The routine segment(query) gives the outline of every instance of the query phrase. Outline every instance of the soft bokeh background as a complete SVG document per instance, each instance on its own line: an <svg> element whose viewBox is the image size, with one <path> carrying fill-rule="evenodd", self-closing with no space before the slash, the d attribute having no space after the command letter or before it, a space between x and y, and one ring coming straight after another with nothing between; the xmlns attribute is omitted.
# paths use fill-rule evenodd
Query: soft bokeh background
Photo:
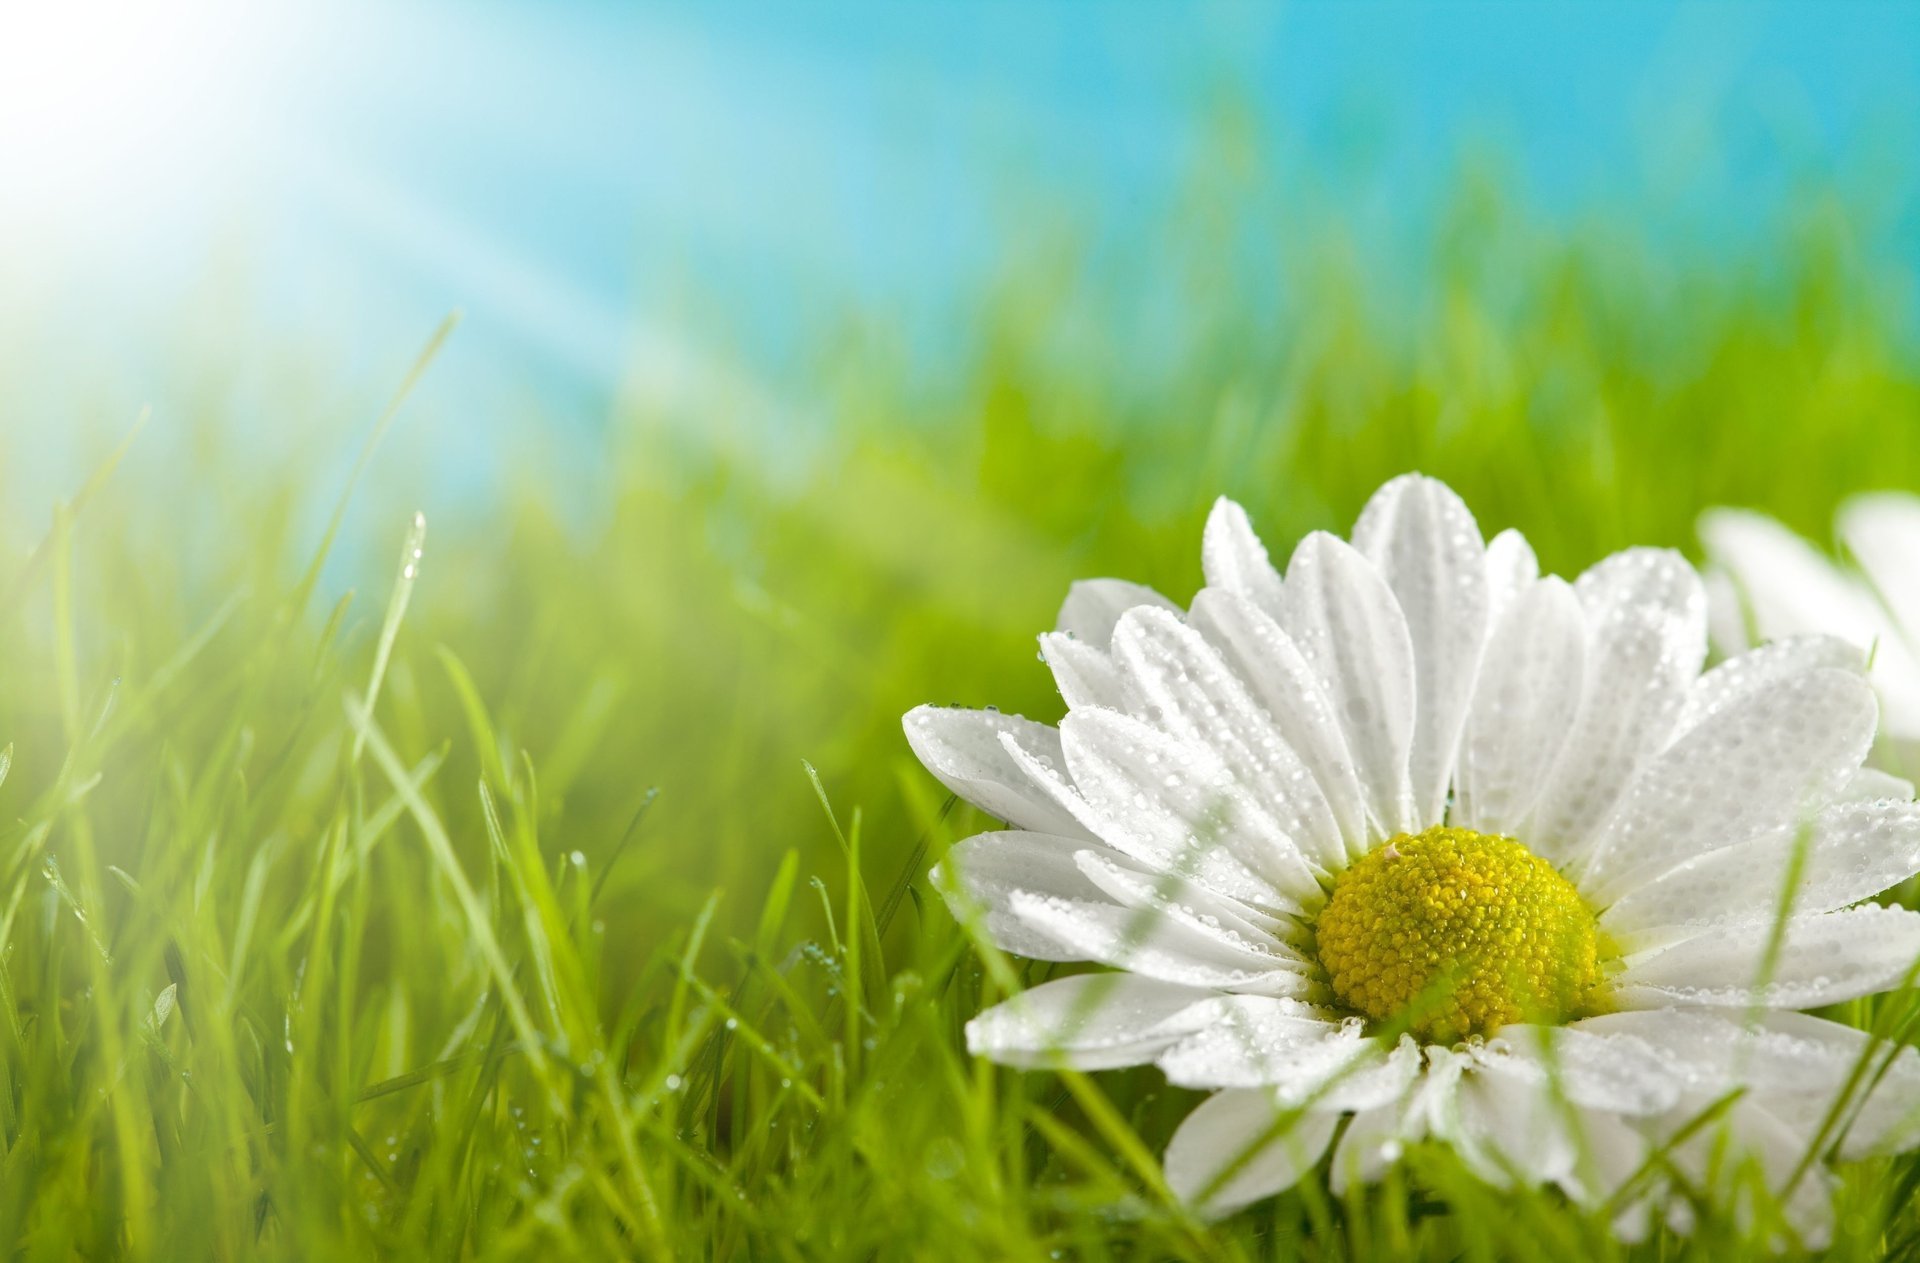
<svg viewBox="0 0 1920 1263"><path fill-rule="evenodd" d="M1218 493L1243 500L1279 558L1306 529L1340 529L1384 478L1416 466L1456 484L1489 532L1517 524L1563 573L1633 541L1687 547L1705 505L1756 504L1822 540L1835 502L1856 489L1919 486L1920 8L1913 5L1056 5L124 4L0 5L0 739L14 742L0 892L24 907L0 1010L28 1013L0 1060L56 1085L8 1094L72 1113L15 1125L2 1213L60 1183L122 1216L43 1214L42 1239L98 1255L144 1240L166 1257L230 1256L262 1241L477 1254L484 1239L570 1250L628 1246L639 1187L570 1199L575 1160L656 1185L665 1216L714 1253L769 1258L813 1230L830 1256L928 1249L1021 1258L1055 1227L1092 1253L1122 1184L1068 1141L1092 1129L1038 1076L1001 1100L960 1054L959 1025L990 990L922 876L944 845L973 827L906 753L898 716L928 699L1059 714L1034 644L1073 577L1113 573L1191 595L1201 520ZM534 1020L561 1057L613 1056L626 1076L566 1110L525 1079L476 1070L469 1132L417 1089L504 1038L483 926L549 998ZM161 1039L198 1088L158 1076L139 1107L88 1086L121 1073L99 1030L143 1041L156 992L189 978L232 1043ZM365 692L413 512L428 517L426 551L374 710L396 765L362 760L343 699ZM1184 1102L1139 1075L1114 1088L1117 1111L1155 1153ZM349 477L381 411L445 316L462 312L356 485ZM429 813L487 903L478 917L418 822ZM488 1144L528 1156L527 1179L470 1175ZM1172 1219L1125 1248L1188 1255ZM801 762L807 760L857 848L842 848ZM483 782L525 852L490 833ZM336 545L301 584L350 485ZM579 1157L639 1129L643 1153ZM51 1013L94 1018L49 1040ZM394 767L422 784L403 813Z"/></svg>

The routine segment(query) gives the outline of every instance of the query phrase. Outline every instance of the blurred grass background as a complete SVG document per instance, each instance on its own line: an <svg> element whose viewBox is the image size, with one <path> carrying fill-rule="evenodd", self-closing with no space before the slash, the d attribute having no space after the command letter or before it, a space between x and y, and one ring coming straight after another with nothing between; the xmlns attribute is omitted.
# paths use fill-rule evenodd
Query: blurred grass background
<svg viewBox="0 0 1920 1263"><path fill-rule="evenodd" d="M1442 1154L1415 1152L1407 1176L1335 1204L1309 1186L1207 1232L1166 1202L1151 1161L1193 1099L1151 1074L1017 1075L968 1061L959 1028L984 1003L1045 969L978 956L924 881L943 848L987 823L950 803L904 748L898 717L924 700L1060 714L1035 644L1074 577L1122 575L1186 599L1198 584L1199 527L1216 494L1244 502L1277 558L1310 528L1344 529L1379 482L1414 467L1450 481L1492 532L1517 525L1563 574L1631 542L1691 547L1694 516L1709 503L1755 504L1822 540L1835 502L1867 487L1920 488L1920 353L1913 320L1910 173L1872 151L1855 166L1809 157L1738 215L1627 197L1548 209L1494 145L1445 165L1438 197L1383 238L1354 213L1399 185L1314 168L1227 84L1203 95L1199 141L1177 184L1147 212L1115 219L1095 195L1008 180L999 248L930 324L829 285L769 367L743 317L694 284L671 318L737 350L680 392L636 371L587 426L548 390L432 395L470 329L457 329L355 484L351 469L413 347L357 348L240 323L217 286L138 358L165 362L171 404L135 434L112 371L76 355L49 407L35 341L13 339L0 404L12 497L0 518L0 741L11 742L0 839L0 1235L20 1258L1149 1258L1612 1257L1603 1222L1541 1196L1482 1190ZM1920 1254L1912 1160L1850 1174L1836 1255L1865 1259ZM1638 1257L1728 1257L1776 1228L1761 1197L1757 1224L1709 1213L1691 1244L1659 1237ZM394 586L415 509L432 510L417 579ZM1861 1024L1905 1014L1900 999L1851 1007Z"/></svg>
<svg viewBox="0 0 1920 1263"><path fill-rule="evenodd" d="M1409 313L1377 290L1334 222L1259 252L1259 196L1206 188L1143 249L1179 265L1145 311L1139 285L1076 254L1070 230L1008 266L977 300L961 372L918 375L881 323L848 314L808 369L832 427L797 439L630 404L611 421L602 461L571 473L536 455L506 495L435 519L402 622L391 624L393 560L410 518L406 411L346 511L354 555L321 564L318 527L347 483L316 476L370 432L360 419L274 464L225 436L217 361L188 454L143 463L144 431L39 533L12 538L0 728L12 745L5 857L1 1218L23 1257L515 1257L536 1251L667 1257L1371 1257L1385 1248L1435 1257L1614 1252L1599 1225L1550 1201L1480 1191L1441 1155L1415 1155L1417 1179L1337 1205L1297 1192L1209 1236L1156 1199L1150 1161L1190 1100L1143 1073L1065 1080L969 1065L958 1027L1013 976L984 969L923 878L944 845L980 825L912 764L897 718L921 700L996 704L1050 720L1061 711L1033 644L1074 576L1121 574L1185 598L1196 587L1199 526L1214 494L1240 497L1279 556L1308 528L1343 529L1380 480L1419 467L1456 485L1491 531L1518 525L1561 572L1633 541L1690 546L1693 515L1710 502L1759 504L1819 538L1837 498L1865 486L1920 486L1920 367L1902 330L1904 294L1848 203L1817 183L1784 204L1754 244L1717 257L1675 253L1614 219L1565 228L1540 220L1497 174L1465 168L1421 255L1424 300ZM1871 1258L1915 1250L1910 1161L1856 1176L1841 1252ZM385 627L395 632L371 727L358 718ZM1696 1250L1742 1249L1750 1229L1710 1217Z"/></svg>

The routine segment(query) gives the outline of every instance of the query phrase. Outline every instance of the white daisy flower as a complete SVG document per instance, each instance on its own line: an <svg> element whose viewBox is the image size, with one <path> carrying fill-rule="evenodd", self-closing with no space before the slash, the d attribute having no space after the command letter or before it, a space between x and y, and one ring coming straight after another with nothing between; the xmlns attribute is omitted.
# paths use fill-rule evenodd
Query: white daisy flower
<svg viewBox="0 0 1920 1263"><path fill-rule="evenodd" d="M1013 827L960 841L934 875L952 905L1004 951L1041 960L1097 962L1118 971L1057 978L980 1014L967 1028L973 1051L1012 1066L1100 1068L1156 1063L1174 1084L1216 1092L1183 1122L1164 1155L1167 1181L1181 1198L1219 1214L1285 1189L1329 1154L1332 1187L1378 1176L1413 1141L1445 1141L1485 1180L1548 1183L1638 1229L1670 1183L1701 1196L1737 1196L1722 1138L1786 1196L1801 1231L1817 1238L1829 1200L1829 1156L1848 1158L1920 1144L1920 1056L1798 1012L1898 987L1920 951L1920 914L1861 902L1920 871L1920 804L1871 797L1882 784L1861 774L1877 717L1858 648L1820 636L1771 645L1705 672L1707 603L1697 574L1677 553L1639 548L1606 559L1573 582L1541 576L1526 540L1509 530L1486 545L1464 503L1440 482L1410 474L1380 489L1347 541L1319 532L1302 540L1281 577L1237 504L1220 500L1203 535L1205 586L1186 613L1151 590L1109 579L1076 584L1041 648L1069 708L1058 728L997 712L921 707L905 717L907 737L922 762L954 792Z"/></svg>
<svg viewBox="0 0 1920 1263"><path fill-rule="evenodd" d="M1836 520L1838 538L1857 566L1838 565L1810 543L1764 513L1719 507L1701 515L1699 533L1711 564L1707 576L1711 630L1717 647L1730 655L1765 641L1807 634L1829 634L1872 650L1871 677L1882 700L1882 732L1912 756L1920 745L1920 498L1900 493L1878 493L1854 497L1840 508Z"/></svg>

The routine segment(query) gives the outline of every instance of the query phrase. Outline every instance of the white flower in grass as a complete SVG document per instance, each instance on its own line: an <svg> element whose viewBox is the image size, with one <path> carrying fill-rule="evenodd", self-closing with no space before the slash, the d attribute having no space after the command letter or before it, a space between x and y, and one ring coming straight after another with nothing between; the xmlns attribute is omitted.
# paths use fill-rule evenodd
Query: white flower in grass
<svg viewBox="0 0 1920 1263"><path fill-rule="evenodd" d="M1094 961L1119 970L1052 980L983 1013L968 1026L972 1050L1013 1066L1102 1068L1155 1062L1175 1084L1217 1091L1180 1126L1164 1158L1172 1188L1214 1213L1284 1190L1330 1151L1333 1188L1377 1176L1412 1141L1447 1142L1487 1181L1548 1183L1638 1229L1671 1186L1727 1198L1757 1165L1807 1236L1818 1236L1829 1204L1829 1155L1848 1158L1920 1143L1920 1058L1909 1048L1852 1074L1873 1047L1864 1032L1796 1012L1895 988L1920 952L1920 914L1860 902L1920 871L1920 804L1873 797L1885 784L1860 772L1877 720L1860 650L1832 638L1782 641L1703 673L1707 604L1697 575L1676 553L1636 549L1606 559L1572 583L1541 575L1526 541L1509 531L1485 545L1467 507L1444 485L1415 474L1381 489L1347 541L1316 532L1278 574L1239 507L1222 499L1204 532L1205 587L1186 614L1153 591L1107 579L1075 585L1042 649L1070 711L1057 728L994 712L920 707L904 723L915 753L950 789L1014 827L957 843L935 879L1004 951L1048 961Z"/></svg>
<svg viewBox="0 0 1920 1263"><path fill-rule="evenodd" d="M1829 634L1872 650L1871 677L1881 695L1883 735L1907 746L1906 755L1920 754L1920 498L1898 492L1857 496L1842 506L1835 520L1839 539L1856 565L1839 565L1778 521L1753 511L1717 507L1702 514L1699 530L1711 564L1707 577L1711 631L1716 645L1729 654L1743 651L1753 643L1807 634Z"/></svg>

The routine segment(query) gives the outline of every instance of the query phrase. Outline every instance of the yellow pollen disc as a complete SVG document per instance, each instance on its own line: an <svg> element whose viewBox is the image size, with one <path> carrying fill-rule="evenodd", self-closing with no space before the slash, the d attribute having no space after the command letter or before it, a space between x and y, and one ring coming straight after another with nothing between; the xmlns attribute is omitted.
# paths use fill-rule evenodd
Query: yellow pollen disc
<svg viewBox="0 0 1920 1263"><path fill-rule="evenodd" d="M1318 957L1341 1004L1363 1015L1382 1021L1406 1015L1417 1038L1448 1044L1517 1021L1560 1022L1604 1007L1603 944L1595 919L1572 884L1543 859L1512 839L1438 825L1415 835L1398 835L1363 857L1338 877L1317 924Z"/></svg>

